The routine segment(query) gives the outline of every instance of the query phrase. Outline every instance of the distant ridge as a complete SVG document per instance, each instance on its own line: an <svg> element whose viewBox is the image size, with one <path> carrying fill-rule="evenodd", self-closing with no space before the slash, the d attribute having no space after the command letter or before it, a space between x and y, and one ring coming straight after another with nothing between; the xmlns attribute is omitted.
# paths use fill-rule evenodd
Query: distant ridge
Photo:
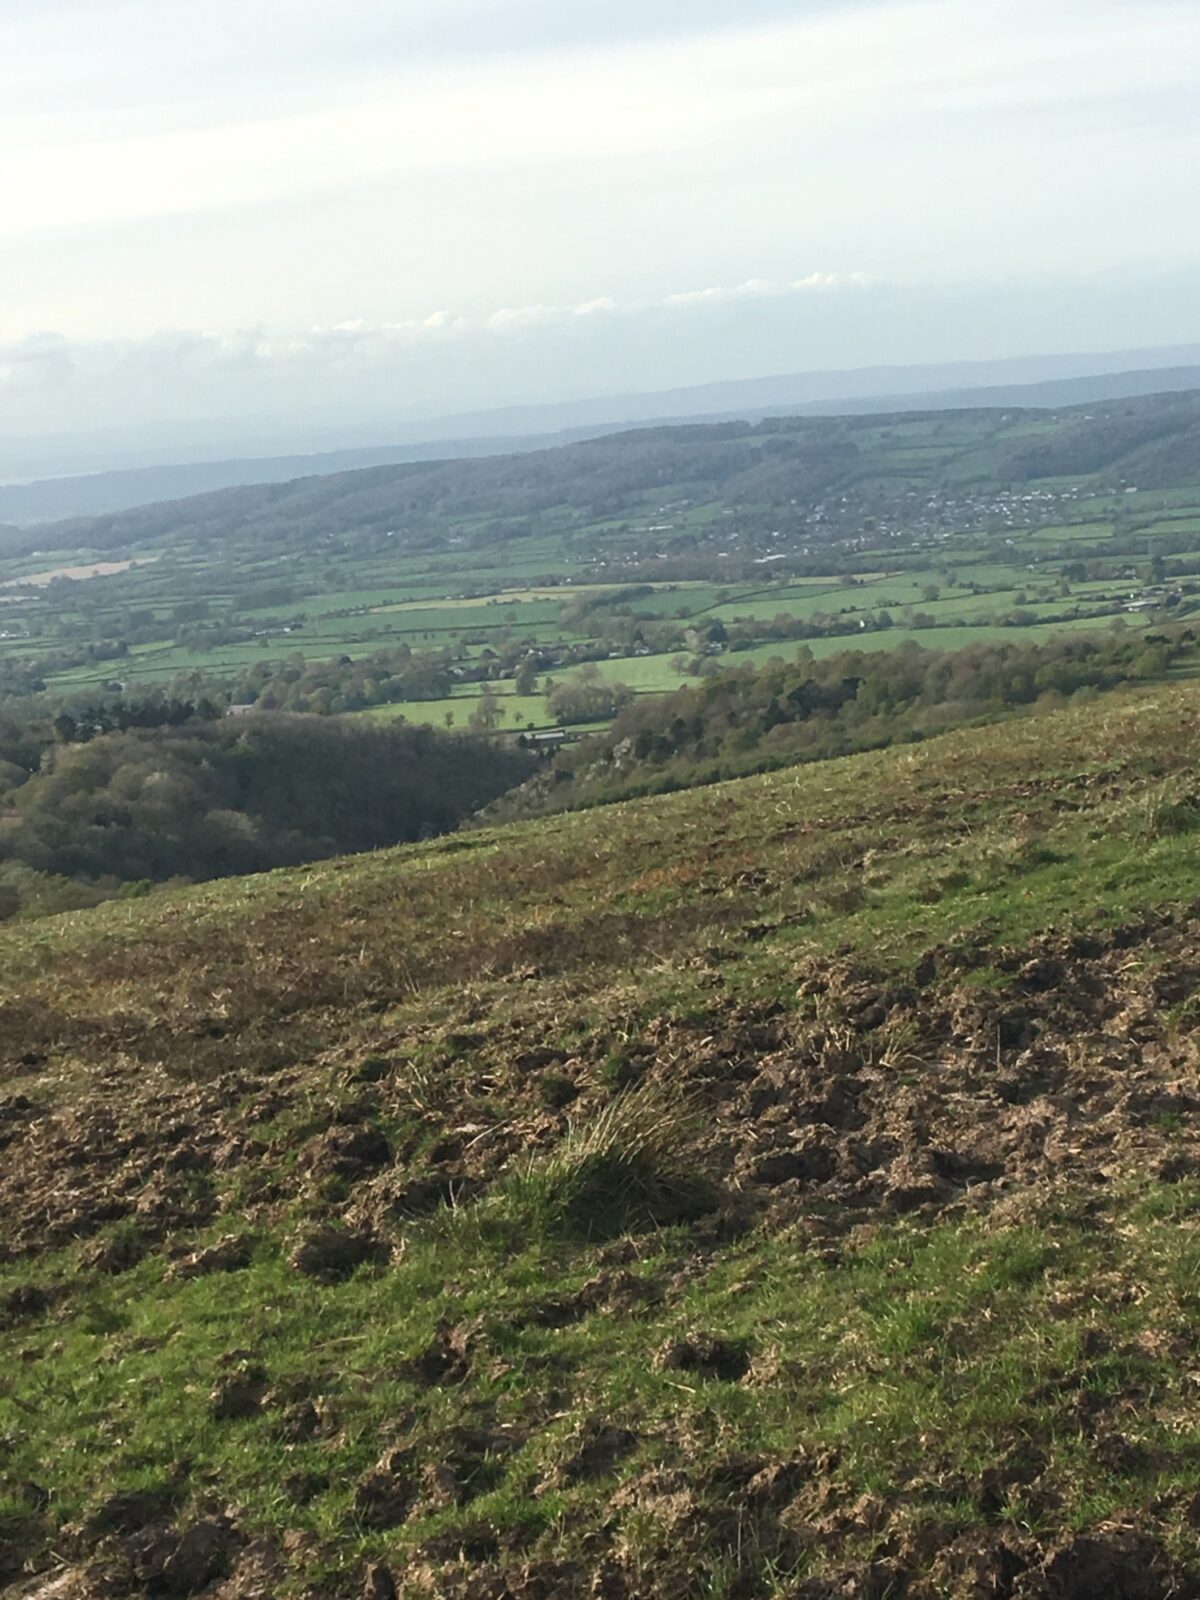
<svg viewBox="0 0 1200 1600"><path fill-rule="evenodd" d="M892 412L1015 407L1049 409L1163 393L1200 390L1200 362L1179 365L1046 377L1031 381L977 383L933 390L919 387L920 374L948 375L957 368L875 368L856 373L808 374L710 384L691 389L535 408L519 408L445 421L445 425L507 421L513 432L473 434L323 451L155 465L0 484L0 523L27 525L79 516L103 515L228 488L289 481L371 467L529 452L648 425L694 423L788 415L866 415ZM855 384L886 384L902 378L918 385L906 391L848 392L817 399L800 397L823 384L852 390ZM577 418L574 425L542 431L521 431L520 421L548 420L555 415ZM964 374L1038 365L1034 361L960 364ZM610 413L584 420L587 411ZM1039 358L1046 364L1073 358Z"/></svg>

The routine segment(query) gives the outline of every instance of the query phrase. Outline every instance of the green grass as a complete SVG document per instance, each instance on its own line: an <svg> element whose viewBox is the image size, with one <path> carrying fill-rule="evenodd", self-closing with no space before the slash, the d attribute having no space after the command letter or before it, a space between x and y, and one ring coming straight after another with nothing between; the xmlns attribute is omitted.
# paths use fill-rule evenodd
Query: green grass
<svg viewBox="0 0 1200 1600"><path fill-rule="evenodd" d="M836 1484L884 1499L924 1475L926 1516L968 1526L985 1522L963 1490L1016 1448L1052 1459L1062 1504L1049 1511L1012 1484L1003 1517L1043 1533L1103 1519L1164 1491L1184 1497L1200 1488L1200 1428L1192 1414L1188 1376L1165 1351L1194 1335L1199 1313L1195 1190L1141 1183L1109 1199L1110 1228L1075 1213L1066 1197L1049 1196L1019 1224L890 1225L831 1264L788 1241L752 1240L690 1267L684 1292L655 1307L653 1289L686 1258L687 1238L669 1230L648 1241L633 1276L651 1295L639 1317L588 1316L564 1329L538 1325L547 1297L567 1299L604 1264L596 1248L533 1242L498 1249L495 1233L413 1229L402 1261L387 1272L365 1270L334 1290L299 1281L274 1247L261 1247L249 1272L178 1286L149 1263L94 1293L67 1325L23 1338L24 1362L3 1382L8 1464L14 1475L54 1483L56 1516L82 1518L115 1490L157 1491L178 1516L188 1511L177 1465L184 1459L237 1503L250 1528L299 1527L326 1549L327 1570L347 1583L367 1559L400 1560L442 1529L523 1525L549 1552L576 1557L578 1533L619 1483L702 1459L714 1468L747 1455L785 1463L836 1451ZM352 1489L400 1416L417 1461L444 1461L447 1439L484 1414L521 1446L472 1464L480 1490L465 1508L430 1509L386 1534L357 1526ZM326 1420L308 1443L281 1438L278 1407L234 1422L213 1420L210 1398L235 1351L249 1351L277 1394L309 1397ZM1075 1385L1119 1395L1133 1384L1156 1398L1153 1409L1131 1419L1128 1462L1101 1467L1074 1422ZM636 1442L598 1483L531 1498L527 1485L556 1478L583 1422L619 1418ZM648 1354L707 1328L772 1378L752 1386L655 1368ZM428 1389L405 1372L436 1339L439 1324L476 1325L475 1347L488 1352L453 1389ZM732 1552L718 1525L688 1556L714 1582ZM1094 1300L1097 1282L1137 1283L1138 1297L1115 1311ZM651 1545L658 1506L647 1491L648 1528L628 1519L626 1535ZM572 1395L571 1415L557 1414L551 1390ZM297 1504L295 1483L313 1483Z"/></svg>

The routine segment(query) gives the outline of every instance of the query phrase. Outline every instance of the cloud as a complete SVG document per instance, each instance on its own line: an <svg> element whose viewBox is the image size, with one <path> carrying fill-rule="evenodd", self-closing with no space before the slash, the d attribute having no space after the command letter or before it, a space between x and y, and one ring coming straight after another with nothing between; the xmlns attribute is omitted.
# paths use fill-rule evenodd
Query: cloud
<svg viewBox="0 0 1200 1600"><path fill-rule="evenodd" d="M139 382L223 371L379 364L401 349L500 336L520 337L544 330L567 329L603 318L635 319L660 314L701 314L744 301L769 300L868 287L865 274L816 272L784 282L761 279L668 293L659 297L624 301L605 294L571 305L534 304L502 308L475 318L441 308L421 316L375 323L359 318L297 331L272 332L261 325L229 332L169 330L138 339L79 341L48 332L0 345L0 388L15 389L108 378Z"/></svg>
<svg viewBox="0 0 1200 1600"><path fill-rule="evenodd" d="M868 286L868 276L859 272L847 275L817 272L802 278L783 282L753 278L732 286L714 286L672 294L665 297L662 303L667 308L692 309L744 300L777 299L797 294Z"/></svg>
<svg viewBox="0 0 1200 1600"><path fill-rule="evenodd" d="M537 304L500 308L485 319L487 328L496 333L515 332L559 322L571 314L569 308Z"/></svg>
<svg viewBox="0 0 1200 1600"><path fill-rule="evenodd" d="M129 419L248 415L282 410L391 405L406 412L468 409L472 404L625 387L655 387L653 372L637 372L637 362L654 362L660 343L677 340L680 327L695 322L695 336L687 341L697 353L709 342L738 338L728 320L815 298L852 294L868 284L864 274L815 272L775 281L762 278L633 298L601 293L567 304L533 303L468 314L449 307L383 321L358 316L292 329L256 324L233 330L164 330L142 337L86 341L48 332L0 344L0 432L58 431Z"/></svg>
<svg viewBox="0 0 1200 1600"><path fill-rule="evenodd" d="M486 318L485 325L492 332L500 333L567 324L576 319L604 316L636 317L658 312L702 311L744 301L785 299L791 296L868 287L871 281L866 274L858 272L846 274L815 272L801 278L779 281L756 278L732 285L717 285L669 293L657 298L645 298L623 301L611 296L598 297L571 306L538 304L500 309Z"/></svg>
<svg viewBox="0 0 1200 1600"><path fill-rule="evenodd" d="M1125 299L1097 337L1084 312L1088 274L1187 272L1200 258L1200 213L1181 205L1200 161L1195 0L613 0L598 8L545 0L295 0L281 30L276 8L240 0L0 0L11 88L0 114L0 373L7 427L87 426L134 391L142 416L182 395L195 416L261 404L336 376L353 404L358 376L372 404L460 406L483 394L518 398L810 365L871 361L900 336L883 317L864 318L861 290L905 283L938 298L916 350L1024 344L998 291L993 321L950 323L957 286L1031 284L1054 313L1053 344L1140 343L1162 309ZM1079 283L1063 315L1049 285ZM70 397L59 407L21 408L34 395ZM1194 331L1194 312L1184 304L1178 336ZM69 338L19 336L44 326Z"/></svg>
<svg viewBox="0 0 1200 1600"><path fill-rule="evenodd" d="M227 210L421 175L504 174L536 168L561 175L575 164L686 161L691 155L761 161L790 148L800 177L816 152L834 164L866 138L886 165L897 132L937 121L938 143L926 156L955 162L951 135L960 119L981 115L1005 121L1045 111L1139 101L1138 119L1193 89L1197 58L1193 0L1061 0L1049 10L1028 0L882 0L798 7L764 3L746 11L710 0L689 25L687 5L655 0L656 27L636 27L631 12L615 27L557 26L547 0L522 0L506 53L421 47L441 37L436 4L407 2L418 24L387 21L405 8L356 0L342 28L329 26L328 7L306 0L300 39L285 46L270 10L234 0L179 5L184 17L140 32L133 26L144 6L96 1L97 23L55 23L9 61L14 90L5 106L6 159L0 172L0 233L5 236ZM479 0L443 0L451 39L467 45L488 9ZM320 70L343 36L352 41L351 66L320 90ZM249 75L254 94L232 93L234 70ZM122 65L122 43L135 66Z"/></svg>

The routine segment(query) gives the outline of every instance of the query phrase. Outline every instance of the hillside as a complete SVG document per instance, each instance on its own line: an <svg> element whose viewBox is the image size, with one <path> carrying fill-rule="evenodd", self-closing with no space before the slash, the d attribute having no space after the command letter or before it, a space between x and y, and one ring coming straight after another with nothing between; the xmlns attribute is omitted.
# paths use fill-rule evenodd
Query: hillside
<svg viewBox="0 0 1200 1600"><path fill-rule="evenodd" d="M640 493L670 487L695 494L715 492L747 506L777 508L802 497L806 505L848 488L875 494L883 478L894 492L940 479L949 465L953 482L994 487L1049 477L1137 470L1146 488L1193 482L1200 439L1200 394L1185 392L1126 398L1056 411L975 410L943 413L930 409L862 417L806 417L649 427L525 454L381 466L222 490L97 517L45 524L20 535L24 548L130 549L164 537L221 539L254 552L264 538L274 547L300 548L315 535L391 532L399 521L420 536L433 514L521 518L549 511L565 500L600 517L636 507ZM927 425L944 416L942 436L916 441L894 431L898 422Z"/></svg>
<svg viewBox="0 0 1200 1600"><path fill-rule="evenodd" d="M1181 685L1115 693L1098 703L771 775L0 928L0 1567L6 1600L110 1596L641 1597L1138 1597L1200 1595L1200 1455L1193 1366L1200 1315L1200 1108L1195 1031L1200 965L1200 797L1192 762L1200 689Z"/></svg>
<svg viewBox="0 0 1200 1600"><path fill-rule="evenodd" d="M472 737L333 718L270 716L222 719L214 707L169 703L144 709L143 722L100 728L82 726L70 717L21 723L0 716L0 919L87 908L113 896L143 893L154 883L184 883L256 872L421 839L447 832L536 770L535 757Z"/></svg>
<svg viewBox="0 0 1200 1600"><path fill-rule="evenodd" d="M0 482L0 522L26 524L106 514L218 490L413 461L518 453L641 425L757 419L772 415L890 413L907 410L1069 407L1200 387L1195 347L1128 354L1126 361L1153 357L1154 365L1130 367L1115 353L1100 372L1095 359L997 363L928 369L885 369L853 374L820 374L714 385L696 390L625 396L581 405L510 410L433 423L396 442L289 453L219 455L233 440L215 442L207 459L196 459L197 441L177 428L178 462L81 468L67 454L54 461L55 440L26 444L0 439L0 469L16 481ZM386 435L388 423L380 421L374 432ZM0 527L0 544L10 530Z"/></svg>

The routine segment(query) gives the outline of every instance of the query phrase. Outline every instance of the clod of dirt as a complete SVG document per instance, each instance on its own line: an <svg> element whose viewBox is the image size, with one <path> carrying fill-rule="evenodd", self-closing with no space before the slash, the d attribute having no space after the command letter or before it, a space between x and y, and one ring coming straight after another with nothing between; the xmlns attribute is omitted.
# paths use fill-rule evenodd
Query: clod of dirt
<svg viewBox="0 0 1200 1600"><path fill-rule="evenodd" d="M1176 1183L1196 1178L1200 1173L1200 1159L1191 1153L1181 1152L1167 1155L1158 1162L1155 1168L1155 1176L1163 1182Z"/></svg>
<svg viewBox="0 0 1200 1600"><path fill-rule="evenodd" d="M375 1237L361 1231L348 1231L329 1226L316 1226L304 1234L298 1241L289 1259L292 1266L303 1275L328 1284L345 1282L361 1264L380 1259L384 1251Z"/></svg>
<svg viewBox="0 0 1200 1600"><path fill-rule="evenodd" d="M551 1047L533 1047L517 1054L513 1059L513 1066L519 1071L524 1073L542 1070L548 1067L560 1065L568 1059L567 1054L564 1050Z"/></svg>
<svg viewBox="0 0 1200 1600"><path fill-rule="evenodd" d="M327 1473L317 1472L303 1472L290 1475L282 1480L281 1487L287 1498L297 1505L307 1505L329 1489L331 1484L331 1478Z"/></svg>
<svg viewBox="0 0 1200 1600"><path fill-rule="evenodd" d="M29 1097L19 1094L0 1100L0 1151L17 1140L21 1126L39 1115L39 1108Z"/></svg>
<svg viewBox="0 0 1200 1600"><path fill-rule="evenodd" d="M188 1279L219 1273L226 1273L245 1269L251 1264L252 1252L251 1240L231 1234L219 1240L210 1246L192 1252L175 1262L170 1270L169 1276L182 1279Z"/></svg>
<svg viewBox="0 0 1200 1600"><path fill-rule="evenodd" d="M1030 1565L1030 1555L1013 1529L1002 1531L973 1530L958 1537L936 1554L929 1568L929 1586L933 1594L950 1596L954 1600L1010 1600L1016 1580Z"/></svg>
<svg viewBox="0 0 1200 1600"><path fill-rule="evenodd" d="M1061 959L1049 955L1032 958L1019 969L1018 982L1023 989L1031 993L1041 993L1055 989L1063 982L1065 967Z"/></svg>
<svg viewBox="0 0 1200 1600"><path fill-rule="evenodd" d="M397 1590L395 1581L389 1569L381 1563L372 1563L367 1567L362 1588L360 1592L360 1600L397 1600Z"/></svg>
<svg viewBox="0 0 1200 1600"><path fill-rule="evenodd" d="M750 1366L749 1351L743 1342L724 1339L705 1333L698 1333L688 1337L670 1341L660 1348L655 1357L654 1368L661 1372L685 1372L702 1378L736 1383L747 1374Z"/></svg>
<svg viewBox="0 0 1200 1600"><path fill-rule="evenodd" d="M438 1322L432 1342L409 1364L408 1370L413 1379L426 1387L453 1386L464 1382L469 1373L472 1346L477 1344L481 1323L477 1320L453 1326L444 1319Z"/></svg>
<svg viewBox="0 0 1200 1600"><path fill-rule="evenodd" d="M792 1600L901 1600L907 1589L907 1575L899 1564L889 1561L882 1561L853 1566L825 1576L816 1576L803 1580L789 1592Z"/></svg>
<svg viewBox="0 0 1200 1600"><path fill-rule="evenodd" d="M561 1328L570 1326L599 1311L625 1316L633 1314L644 1305L659 1298L661 1293L656 1285L626 1270L610 1274L601 1274L585 1283L576 1293L545 1300L513 1320L513 1326L520 1327L531 1325L549 1328Z"/></svg>
<svg viewBox="0 0 1200 1600"><path fill-rule="evenodd" d="M754 1182L767 1186L775 1186L789 1181L824 1182L832 1176L837 1166L837 1151L813 1130L807 1130L801 1139L792 1147L770 1152L758 1158L751 1166L749 1175Z"/></svg>
<svg viewBox="0 0 1200 1600"><path fill-rule="evenodd" d="M201 1227L212 1219L217 1209L217 1198L208 1179L198 1173L175 1174L162 1172L152 1177L139 1194L134 1208L136 1216L145 1227L159 1235L180 1229Z"/></svg>
<svg viewBox="0 0 1200 1600"><path fill-rule="evenodd" d="M894 1161L888 1171L885 1203L888 1209L899 1214L906 1214L945 1200L948 1190L947 1182L938 1174L931 1151L906 1151Z"/></svg>
<svg viewBox="0 0 1200 1600"><path fill-rule="evenodd" d="M20 1284L0 1297L0 1328L12 1327L20 1323L36 1320L48 1311L57 1297L56 1291L32 1284Z"/></svg>
<svg viewBox="0 0 1200 1600"><path fill-rule="evenodd" d="M498 1529L486 1521L455 1525L425 1541L421 1547L421 1555L447 1564L438 1575L439 1586L433 1591L438 1600L516 1600L516 1591L500 1568L484 1564L493 1562L500 1555L501 1541Z"/></svg>
<svg viewBox="0 0 1200 1600"><path fill-rule="evenodd" d="M81 1533L86 1542L93 1543L103 1537L114 1534L128 1536L152 1524L160 1522L170 1511L175 1498L172 1490L165 1487L158 1490L136 1491L119 1491L102 1502L82 1525Z"/></svg>
<svg viewBox="0 0 1200 1600"><path fill-rule="evenodd" d="M407 1519L416 1499L416 1479L412 1452L404 1449L395 1449L386 1453L377 1464L360 1478L356 1487L354 1502L355 1512L364 1527L377 1531L399 1526Z"/></svg>
<svg viewBox="0 0 1200 1600"><path fill-rule="evenodd" d="M221 1377L213 1387L210 1397L210 1414L216 1421L239 1420L255 1414L260 1410L268 1384L267 1374L260 1365L242 1363L236 1370Z"/></svg>
<svg viewBox="0 0 1200 1600"><path fill-rule="evenodd" d="M465 1425L453 1429L442 1439L439 1457L424 1467L420 1480L421 1496L417 1509L422 1515L465 1505L494 1485L498 1461L521 1449L528 1435L520 1429Z"/></svg>
<svg viewBox="0 0 1200 1600"><path fill-rule="evenodd" d="M350 1075L353 1081L366 1084L380 1083L393 1073L393 1063L386 1058L379 1056L368 1056L362 1060Z"/></svg>
<svg viewBox="0 0 1200 1600"><path fill-rule="evenodd" d="M1020 1575L1012 1588L1012 1600L1108 1600L1193 1600L1200 1594L1200 1579L1178 1567L1157 1540L1128 1525L1105 1524L1089 1532L1073 1535L1052 1547L1042 1562Z"/></svg>
<svg viewBox="0 0 1200 1600"><path fill-rule="evenodd" d="M426 1464L421 1474L421 1508L423 1512L434 1512L462 1505L470 1498L468 1488L449 1464L439 1462Z"/></svg>
<svg viewBox="0 0 1200 1600"><path fill-rule="evenodd" d="M121 1565L125 1567L123 1590L154 1597L158 1600L182 1600L207 1588L209 1584L229 1574L239 1541L235 1526L224 1516L204 1518L181 1531L167 1524L158 1524L143 1528L125 1540L117 1555Z"/></svg>
<svg viewBox="0 0 1200 1600"><path fill-rule="evenodd" d="M638 1442L638 1435L631 1430L592 1420L585 1423L573 1442L573 1452L563 1464L559 1474L559 1481L565 1484L584 1482L607 1476L615 1469L617 1463L635 1449Z"/></svg>
<svg viewBox="0 0 1200 1600"><path fill-rule="evenodd" d="M301 1400L288 1405L279 1417L276 1429L278 1437L286 1443L301 1443L311 1441L319 1434L322 1424L321 1414L312 1400Z"/></svg>
<svg viewBox="0 0 1200 1600"><path fill-rule="evenodd" d="M468 1198L476 1186L457 1179L453 1172L439 1170L406 1180L389 1198L389 1211L398 1216L417 1216L429 1214L451 1203L457 1198Z"/></svg>
<svg viewBox="0 0 1200 1600"><path fill-rule="evenodd" d="M359 1179L389 1164L393 1155L388 1140L381 1130L369 1124L356 1126L338 1126L331 1128L310 1143L302 1158L302 1164L316 1177L335 1176L350 1180Z"/></svg>
<svg viewBox="0 0 1200 1600"><path fill-rule="evenodd" d="M144 1259L150 1248L149 1242L138 1230L123 1228L106 1239L98 1241L83 1255L83 1264L91 1269L110 1275L116 1275L130 1270Z"/></svg>
<svg viewBox="0 0 1200 1600"><path fill-rule="evenodd" d="M161 1568L156 1586L166 1596L187 1596L196 1593L213 1580L227 1572L235 1542L231 1526L225 1518L208 1518L194 1524L183 1532Z"/></svg>

